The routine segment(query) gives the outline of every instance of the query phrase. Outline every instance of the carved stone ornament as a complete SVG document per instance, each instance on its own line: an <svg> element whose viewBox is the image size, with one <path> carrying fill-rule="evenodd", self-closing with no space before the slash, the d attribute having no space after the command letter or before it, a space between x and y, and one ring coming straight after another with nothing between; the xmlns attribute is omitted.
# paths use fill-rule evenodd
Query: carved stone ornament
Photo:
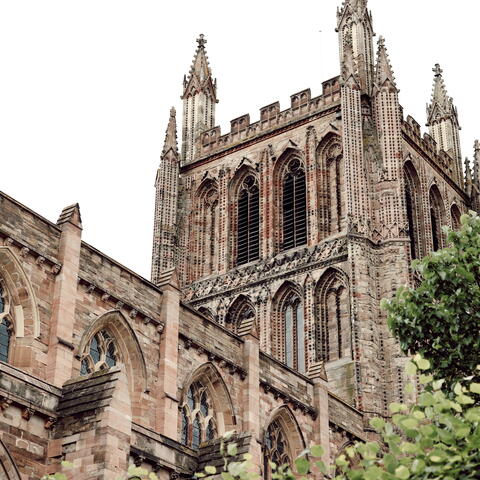
<svg viewBox="0 0 480 480"><path fill-rule="evenodd" d="M34 415L35 411L34 409L29 407L24 407L21 415L24 420L29 421L32 416Z"/></svg>

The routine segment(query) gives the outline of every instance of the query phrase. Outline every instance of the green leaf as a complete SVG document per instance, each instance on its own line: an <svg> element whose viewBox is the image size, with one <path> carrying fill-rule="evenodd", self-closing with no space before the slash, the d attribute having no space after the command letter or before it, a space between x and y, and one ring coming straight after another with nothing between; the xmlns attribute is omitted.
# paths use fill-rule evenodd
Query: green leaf
<svg viewBox="0 0 480 480"><path fill-rule="evenodd" d="M230 456L236 456L237 454L237 444L235 443L231 443L227 445L227 454Z"/></svg>
<svg viewBox="0 0 480 480"><path fill-rule="evenodd" d="M297 471L300 475L305 475L309 473L310 469L310 463L306 457L300 457L296 459L295 460L295 464Z"/></svg>
<svg viewBox="0 0 480 480"><path fill-rule="evenodd" d="M480 394L480 383L471 383L470 386L470 392L477 394Z"/></svg>
<svg viewBox="0 0 480 480"><path fill-rule="evenodd" d="M385 421L382 419L378 417L370 419L370 425L378 432L379 432L383 429L385 425Z"/></svg>
<svg viewBox="0 0 480 480"><path fill-rule="evenodd" d="M213 475L217 473L216 468L217 467L211 466L206 466L205 468L205 472L210 475Z"/></svg>
<svg viewBox="0 0 480 480"><path fill-rule="evenodd" d="M412 362L410 361L406 363L405 370L408 375L415 375L417 372L417 366Z"/></svg>
<svg viewBox="0 0 480 480"><path fill-rule="evenodd" d="M402 465L401 465L395 470L395 474L398 479L403 480L407 480L410 476L410 472L408 468Z"/></svg>
<svg viewBox="0 0 480 480"><path fill-rule="evenodd" d="M422 370L429 370L431 367L430 361L426 359L422 358L416 362L419 369Z"/></svg>

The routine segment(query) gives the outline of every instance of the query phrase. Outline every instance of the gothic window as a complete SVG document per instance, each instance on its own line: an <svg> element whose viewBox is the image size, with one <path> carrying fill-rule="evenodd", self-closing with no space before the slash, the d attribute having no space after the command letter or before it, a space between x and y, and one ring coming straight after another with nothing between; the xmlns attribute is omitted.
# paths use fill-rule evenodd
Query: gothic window
<svg viewBox="0 0 480 480"><path fill-rule="evenodd" d="M443 201L440 193L437 186L434 184L430 190L429 201L430 199L430 214L431 226L432 242L433 252L443 248L443 240L442 227L444 223L444 212Z"/></svg>
<svg viewBox="0 0 480 480"><path fill-rule="evenodd" d="M245 178L239 191L237 209L237 265L241 265L259 259L259 244L260 223L259 212L259 190L257 182L254 176L250 175Z"/></svg>
<svg viewBox="0 0 480 480"><path fill-rule="evenodd" d="M285 465L291 465L290 450L288 441L278 421L273 421L268 428L265 434L263 445L263 460L264 466L263 468L264 480L272 480L272 473L271 462L278 466Z"/></svg>
<svg viewBox="0 0 480 480"><path fill-rule="evenodd" d="M283 222L283 250L305 245L307 242L307 222L306 199L306 180L304 168L302 164L297 158L293 158L288 165L283 180L283 196L282 200Z"/></svg>
<svg viewBox="0 0 480 480"><path fill-rule="evenodd" d="M297 292L289 287L285 288L280 289L280 300L276 302L276 316L277 320L272 332L273 337L275 356L289 367L297 370L301 373L304 373L306 369L306 347L305 322L303 302Z"/></svg>
<svg viewBox="0 0 480 480"><path fill-rule="evenodd" d="M316 332L316 356L318 361L328 362L338 360L342 358L351 358L351 350L352 346L351 335L351 326L348 303L349 301L347 289L338 272L332 269L324 274L319 283L316 295L316 320L315 324Z"/></svg>
<svg viewBox="0 0 480 480"><path fill-rule="evenodd" d="M409 161L405 166L404 172L405 176L405 200L408 228L408 233L410 240L410 250L411 258L414 259L421 258L422 254L421 223L421 215L420 210L421 206L420 195L420 183L414 167Z"/></svg>
<svg viewBox="0 0 480 480"><path fill-rule="evenodd" d="M6 290L0 283L0 361L8 362L11 338L13 327L13 323L9 317L10 307Z"/></svg>
<svg viewBox="0 0 480 480"><path fill-rule="evenodd" d="M217 435L216 423L210 397L206 388L199 382L195 382L190 385L187 391L181 410L181 427L180 438L182 444L196 450L202 442L213 440Z"/></svg>
<svg viewBox="0 0 480 480"><path fill-rule="evenodd" d="M117 364L117 350L116 345L113 339L107 331L103 330L93 336L88 347L81 360L81 366L80 375L86 375L101 370L107 370Z"/></svg>
<svg viewBox="0 0 480 480"><path fill-rule="evenodd" d="M250 331L255 321L256 315L254 307L247 297L239 296L233 303L228 310L225 320L226 327L238 334L241 335Z"/></svg>
<svg viewBox="0 0 480 480"><path fill-rule="evenodd" d="M451 218L452 224L451 222L452 228L453 230L457 231L460 229L461 225L461 213L457 205L453 204L451 208Z"/></svg>

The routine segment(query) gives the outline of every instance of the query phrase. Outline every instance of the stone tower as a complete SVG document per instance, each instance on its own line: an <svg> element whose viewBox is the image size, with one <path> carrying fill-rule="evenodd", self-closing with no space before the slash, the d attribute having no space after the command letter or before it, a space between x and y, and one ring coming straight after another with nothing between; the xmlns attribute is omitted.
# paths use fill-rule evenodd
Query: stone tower
<svg viewBox="0 0 480 480"><path fill-rule="evenodd" d="M410 116L404 117L393 69L382 36L374 56L372 16L365 0L345 0L337 13L340 58L339 75L322 83L322 94L313 98L309 88L291 95L291 106L281 111L278 101L260 108L260 120L252 123L248 114L232 119L230 131L223 134L215 122L216 89L205 53L205 39L201 34L190 74L184 83L183 143L177 209L178 276L185 302L213 321L236 334L252 330L258 333L261 351L304 376L325 368L329 390L363 412L386 414L388 402L404 398L403 356L390 334L379 302L392 296L399 286L415 281L409 268L410 261L446 244L441 225L459 226L461 213L477 204L480 190L480 150L476 147L474 168L462 176L457 112L445 89L439 66L436 70L432 104L427 108L431 135L421 133L419 124Z"/></svg>
<svg viewBox="0 0 480 480"><path fill-rule="evenodd" d="M177 144L176 121L176 113L174 107L171 110L159 167L157 171L155 183L156 194L155 199L154 228L152 263L151 278L153 283L158 283L162 273L171 269L175 266L177 227L177 220L179 172L179 165L180 159Z"/></svg>

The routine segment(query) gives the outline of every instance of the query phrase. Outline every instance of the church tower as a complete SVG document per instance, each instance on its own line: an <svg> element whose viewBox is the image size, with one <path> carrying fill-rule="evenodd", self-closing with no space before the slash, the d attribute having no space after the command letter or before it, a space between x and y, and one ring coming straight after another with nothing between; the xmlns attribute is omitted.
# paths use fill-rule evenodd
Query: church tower
<svg viewBox="0 0 480 480"><path fill-rule="evenodd" d="M442 75L443 71L438 63L433 70L435 74L431 101L427 108L427 124L431 135L437 143L438 151L443 150L451 157L454 164L453 169L456 175L456 180L460 185L462 182L462 171L460 142L459 135L460 129L457 111L452 98L448 96L444 81Z"/></svg>
<svg viewBox="0 0 480 480"><path fill-rule="evenodd" d="M182 145L182 162L185 164L194 160L199 152L199 137L201 133L215 126L215 106L218 102L216 94L217 89L216 82L213 78L206 53L205 46L207 42L202 33L197 40L198 45L188 77L185 75L182 98L183 102L183 122Z"/></svg>
<svg viewBox="0 0 480 480"><path fill-rule="evenodd" d="M337 12L337 31L339 35L340 61L343 62L347 53L346 51L351 48L354 66L354 72L358 75L358 79L361 85L362 93L370 94L373 88L374 74L373 30L371 13L367 10L367 0L345 0L342 7Z"/></svg>
<svg viewBox="0 0 480 480"><path fill-rule="evenodd" d="M179 154L177 144L176 113L174 107L171 110L159 167L157 171L155 183L156 194L155 201L154 230L151 279L152 283L158 283L161 273L171 269L175 266L175 256L176 242L178 189L179 177Z"/></svg>

